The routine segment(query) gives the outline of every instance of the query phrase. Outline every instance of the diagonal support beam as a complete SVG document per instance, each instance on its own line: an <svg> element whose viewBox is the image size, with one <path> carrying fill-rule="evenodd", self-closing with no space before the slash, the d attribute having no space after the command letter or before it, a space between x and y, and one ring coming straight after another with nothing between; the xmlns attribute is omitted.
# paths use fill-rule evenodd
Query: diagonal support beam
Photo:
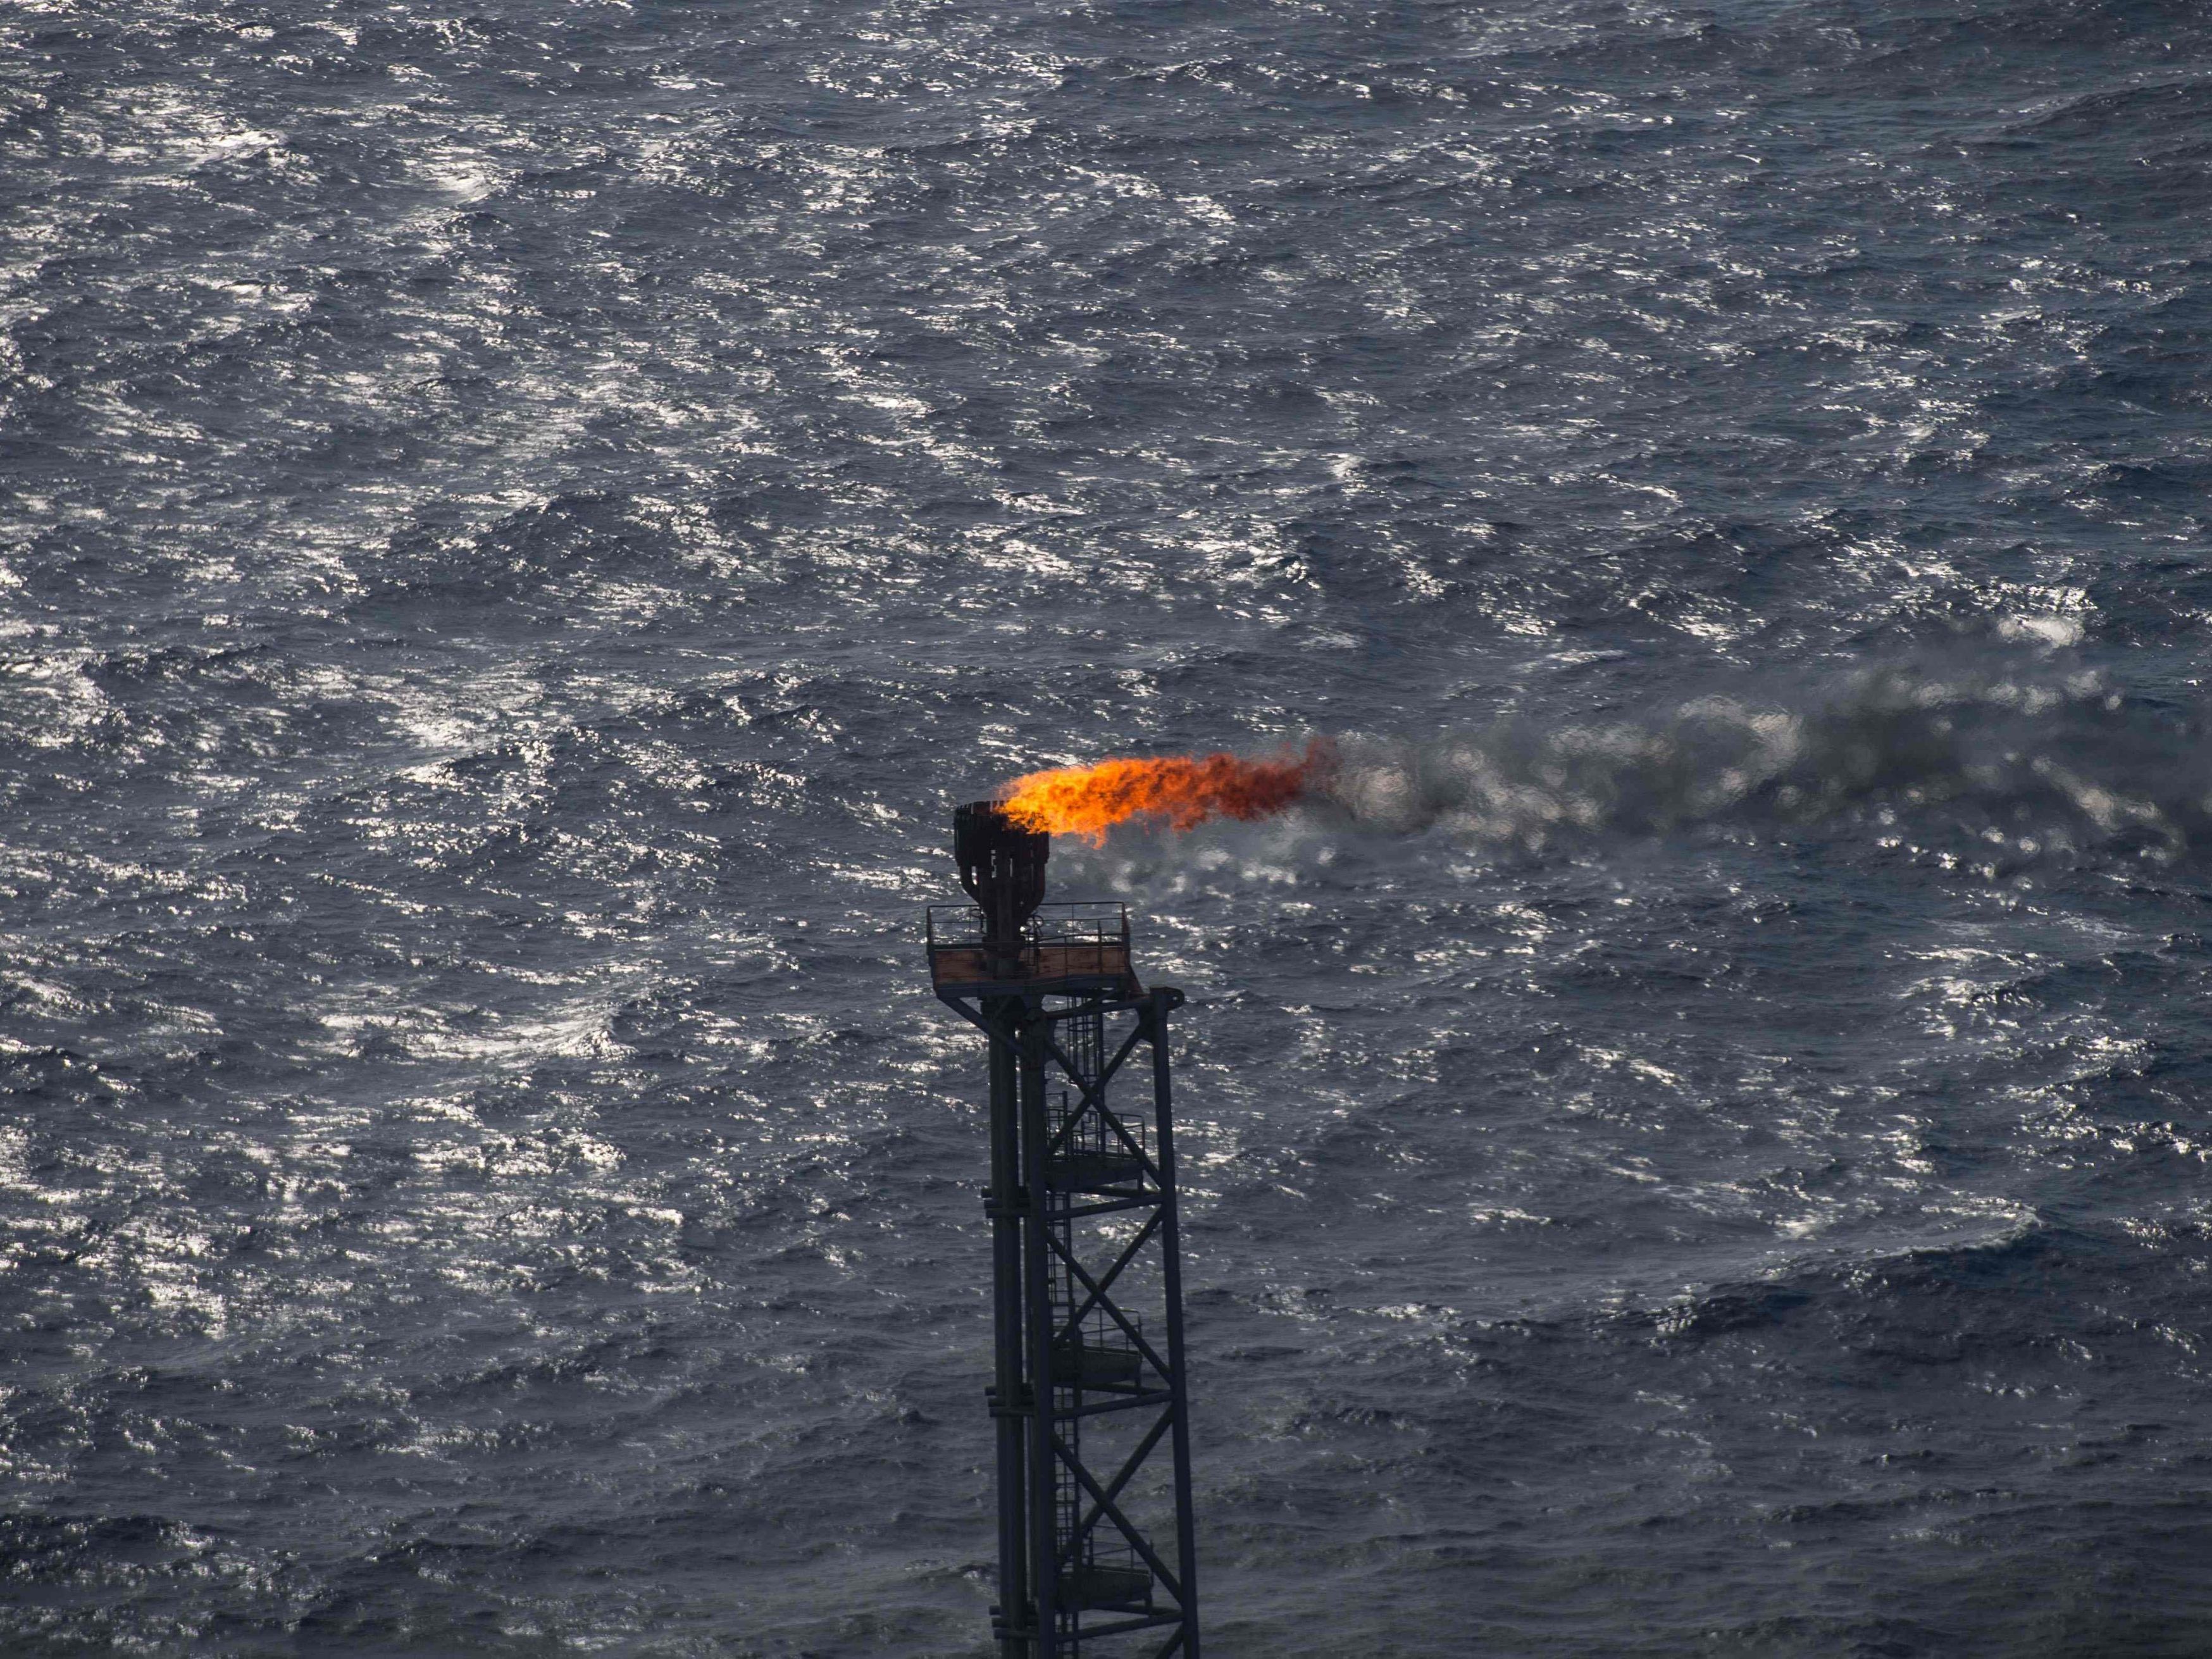
<svg viewBox="0 0 2212 1659"><path fill-rule="evenodd" d="M1127 1056L1147 1028L1141 1021L1124 1042L1112 1064L1103 1069L1095 1086L1083 1085L1079 1071L1054 1040L1048 1038L1048 1050L1066 1073L1082 1087L1082 1100L1060 1128L1060 1136L1068 1133L1085 1109L1094 1110L1140 1164L1156 1184L1164 1184L1161 1170L1148 1152L1133 1138L1121 1120L1105 1108L1103 1098L1104 1084ZM1054 1136L1054 1151L1060 1137Z"/></svg>
<svg viewBox="0 0 2212 1659"><path fill-rule="evenodd" d="M1172 1409L1162 1414L1105 1488L1108 1498L1117 1499L1121 1491L1165 1436L1173 1421ZM1082 1518L1072 1535L1063 1542L1061 1553L1062 1562L1073 1564L1079 1556L1083 1546L1105 1512L1095 1506Z"/></svg>
<svg viewBox="0 0 2212 1659"><path fill-rule="evenodd" d="M963 1000L945 997L945 1001L983 1032L991 1042L1018 1053L1018 1041L1012 1033L999 1023L988 1018Z"/></svg>
<svg viewBox="0 0 2212 1659"><path fill-rule="evenodd" d="M1063 1329L1076 1329L1109 1290L1145 1244L1158 1233L1163 1217L1157 1210L1146 1222L1113 1264L1098 1278L1097 1289L1090 1292L1082 1304L1063 1322Z"/></svg>
<svg viewBox="0 0 2212 1659"><path fill-rule="evenodd" d="M1105 1294L1103 1290L1076 1258L1072 1249L1056 1236L1048 1231L1045 1240L1052 1253L1062 1261L1089 1293L1091 1301L1103 1310L1121 1328L1162 1378L1172 1380L1174 1372L1135 1326Z"/></svg>
<svg viewBox="0 0 2212 1659"><path fill-rule="evenodd" d="M1152 1157L1134 1137L1121 1119L1109 1109L1101 1099L1092 1109L1102 1122L1109 1128L1133 1156L1136 1158L1158 1186L1164 1187L1164 1178L1160 1167Z"/></svg>
<svg viewBox="0 0 2212 1659"><path fill-rule="evenodd" d="M1086 1110L1094 1111L1157 1184L1164 1185L1160 1167L1121 1120L1104 1106L1103 1089L1150 1031L1150 1021L1139 1018L1095 1080L1086 1080L1073 1060L1048 1031L1045 1040L1046 1051L1079 1089L1079 1103L1054 1133L1046 1151L1048 1157L1060 1152ZM999 1022L990 1020L960 1000L944 999L994 1042L1018 1052L1019 1040Z"/></svg>
<svg viewBox="0 0 2212 1659"><path fill-rule="evenodd" d="M1057 1458L1099 1507L1105 1517L1111 1520L1127 1544L1145 1560L1157 1577L1181 1603L1184 1595L1176 1576L1168 1569L1146 1538L1105 1492L1091 1473L1056 1435L1051 1442Z"/></svg>
<svg viewBox="0 0 2212 1659"><path fill-rule="evenodd" d="M1086 1109L1103 1109L1103 1095L1107 1083L1115 1075L1145 1033L1146 1024L1139 1020L1094 1080L1085 1080L1078 1066L1061 1048L1055 1037L1047 1035L1048 1049L1064 1072L1077 1083L1081 1094L1079 1104L1055 1133L1048 1149L1048 1155L1058 1152Z"/></svg>

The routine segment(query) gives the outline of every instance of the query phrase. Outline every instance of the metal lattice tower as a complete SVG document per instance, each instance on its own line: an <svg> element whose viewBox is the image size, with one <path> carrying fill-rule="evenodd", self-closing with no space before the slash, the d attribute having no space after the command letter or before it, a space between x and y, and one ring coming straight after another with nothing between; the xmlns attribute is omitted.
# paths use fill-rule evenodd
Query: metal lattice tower
<svg viewBox="0 0 2212 1659"><path fill-rule="evenodd" d="M1142 988L1131 968L1127 908L1118 904L1041 904L1048 837L1017 829L988 802L956 816L956 849L975 907L931 907L928 954L937 995L985 1033L988 1052L996 1367L988 1401L997 1427L1000 1601L993 1613L1001 1659L1066 1659L1093 1652L1200 1659L1171 1109L1169 1018L1183 997L1170 987ZM1150 1079L1149 1110L1127 1111L1109 1104L1109 1088L1127 1073Z"/></svg>

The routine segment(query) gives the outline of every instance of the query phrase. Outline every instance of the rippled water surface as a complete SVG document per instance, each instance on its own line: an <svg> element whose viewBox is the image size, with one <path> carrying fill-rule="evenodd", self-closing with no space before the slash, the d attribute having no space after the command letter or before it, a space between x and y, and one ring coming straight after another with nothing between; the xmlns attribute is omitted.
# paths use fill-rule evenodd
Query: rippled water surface
<svg viewBox="0 0 2212 1659"><path fill-rule="evenodd" d="M917 907L948 893L947 809L1038 763L1334 738L1346 761L1331 797L1277 822L1059 848L1056 892L1130 899L1148 972L1181 985L1199 1498L1210 1651L1243 1656L2199 1655L2212 1648L2207 1297L2212 1253L2212 764L2206 760L2212 21L2197 0L1577 0L617 4L19 0L0 15L0 1648L27 1653L981 1656L990 1598L980 1054L927 993Z"/></svg>

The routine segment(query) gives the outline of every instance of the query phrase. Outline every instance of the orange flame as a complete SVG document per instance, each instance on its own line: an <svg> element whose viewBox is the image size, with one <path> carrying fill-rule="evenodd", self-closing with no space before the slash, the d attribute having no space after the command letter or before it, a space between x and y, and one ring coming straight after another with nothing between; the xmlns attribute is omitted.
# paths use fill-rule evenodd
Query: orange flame
<svg viewBox="0 0 2212 1659"><path fill-rule="evenodd" d="M1000 803L1007 816L1024 829L1079 836L1099 843L1109 828L1138 815L1158 815L1176 830L1187 830L1218 817L1251 821L1279 812L1301 799L1327 761L1326 750L1317 740L1303 755L1255 760L1221 752L1199 757L1109 759L1088 767L1044 770L1021 776L1005 787Z"/></svg>

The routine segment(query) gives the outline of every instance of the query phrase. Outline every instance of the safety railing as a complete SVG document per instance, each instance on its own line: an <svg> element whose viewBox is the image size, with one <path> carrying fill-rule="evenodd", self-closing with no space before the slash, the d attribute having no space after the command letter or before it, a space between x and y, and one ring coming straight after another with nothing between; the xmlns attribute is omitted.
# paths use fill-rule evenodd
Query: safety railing
<svg viewBox="0 0 2212 1659"><path fill-rule="evenodd" d="M927 951L934 982L941 991L969 986L1022 984L1034 988L1121 983L1133 988L1127 906L1113 901L1043 904L1024 925L1012 950L988 937L985 912L972 905L936 905L927 910Z"/></svg>

